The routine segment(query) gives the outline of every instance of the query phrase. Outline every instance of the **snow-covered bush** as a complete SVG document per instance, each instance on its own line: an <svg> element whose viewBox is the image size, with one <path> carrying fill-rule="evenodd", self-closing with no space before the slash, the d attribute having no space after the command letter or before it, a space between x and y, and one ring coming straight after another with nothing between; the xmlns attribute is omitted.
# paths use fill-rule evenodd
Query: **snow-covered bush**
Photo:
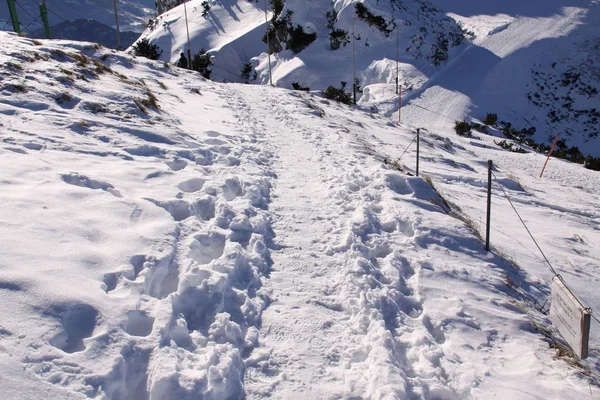
<svg viewBox="0 0 600 400"><path fill-rule="evenodd" d="M148 39L144 38L137 42L133 47L134 54L137 56L145 57L153 60L157 60L161 55L163 51L159 47L158 45L151 43Z"/></svg>
<svg viewBox="0 0 600 400"><path fill-rule="evenodd" d="M472 131L472 128L470 124L466 121L457 121L455 124L454 128L456 133L460 136L470 136Z"/></svg>
<svg viewBox="0 0 600 400"><path fill-rule="evenodd" d="M374 26L380 31L387 37L389 37L394 28L394 23L386 21L382 16L375 15L368 10L366 6L362 3L355 3L355 11L358 18L363 20L370 26Z"/></svg>
<svg viewBox="0 0 600 400"><path fill-rule="evenodd" d="M301 25L297 25L296 27L291 27L289 30L289 38L286 44L286 48L293 51L294 53L298 53L315 41L317 37L317 33L306 33Z"/></svg>
<svg viewBox="0 0 600 400"><path fill-rule="evenodd" d="M201 4L203 8L202 11L202 16L205 17L207 16L211 8L209 1L204 0Z"/></svg>
<svg viewBox="0 0 600 400"><path fill-rule="evenodd" d="M337 50L342 46L346 46L350 41L349 33L341 29L335 29L329 34L330 40L330 48L333 50Z"/></svg>
<svg viewBox="0 0 600 400"><path fill-rule="evenodd" d="M213 62L210 56L203 47L193 58L191 64L192 69L199 72L204 78L209 79L212 72L212 68Z"/></svg>
<svg viewBox="0 0 600 400"><path fill-rule="evenodd" d="M327 89L323 91L324 96L328 99L343 103L348 105L352 104L352 94L345 92L346 82L341 82L341 88L336 88L330 84Z"/></svg>

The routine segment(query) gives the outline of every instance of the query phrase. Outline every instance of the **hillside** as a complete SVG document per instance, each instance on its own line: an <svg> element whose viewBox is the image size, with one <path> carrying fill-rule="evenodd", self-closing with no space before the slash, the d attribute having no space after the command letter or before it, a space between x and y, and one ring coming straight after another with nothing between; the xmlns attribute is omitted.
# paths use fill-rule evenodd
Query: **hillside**
<svg viewBox="0 0 600 400"><path fill-rule="evenodd" d="M287 0L269 3L268 19L288 29L301 27L306 34L315 34L317 38L299 53L288 49L290 42L280 41L271 59L273 82L280 87L291 88L293 83L315 90L322 90L331 85L338 87L344 81L351 90L355 68L360 87L359 101L366 106L376 105L390 115L398 110L398 97L395 91L396 68L403 91L406 122L421 121L431 129L445 128L462 119L481 121L487 113L494 113L517 129L535 128L534 141L549 145L556 134L560 134L568 147L577 146L585 155L600 156L598 122L600 118L600 76L598 72L598 42L599 6L596 0L507 2L500 5L469 1L451 2L443 0L310 2ZM207 49L214 62L211 79L226 82L247 82L261 84L269 82L269 67L266 53L264 3L241 0L212 1L206 14L200 0L187 3L192 53ZM187 47L187 35L183 7L179 6L160 16L157 25L141 34L164 49L162 60L174 62ZM368 14L356 13L356 4L363 4ZM332 39L334 31L338 48L333 50ZM272 4L282 4L283 8L275 10ZM274 34L270 36L286 38L286 34ZM241 72L244 68L249 68L245 77Z"/></svg>
<svg viewBox="0 0 600 400"><path fill-rule="evenodd" d="M552 159L543 180L537 178L544 156L506 152L494 144L494 136L482 135L480 139L457 137L450 128L422 132L421 177L415 177L414 128L367 107L351 107L327 101L320 95L263 86L207 81L195 73L87 43L38 41L0 32L0 107L2 135L0 147L0 301L7 306L0 309L0 398L107 399L351 399L592 398L600 393L600 324L592 322L589 359L575 360L545 314L552 275L503 195L503 187L556 269L589 307L600 310L598 286L600 174L569 162ZM495 160L492 252L485 252L477 233L484 231L487 159ZM412 116L414 125L427 123Z"/></svg>
<svg viewBox="0 0 600 400"><path fill-rule="evenodd" d="M59 24L73 20L83 20L92 19L97 22L115 28L114 0L97 0L84 2L77 0L46 0L49 24L53 27ZM144 30L149 19L155 17L155 0L119 0L118 4L120 28L124 31L140 32ZM39 1L27 0L16 1L18 15L22 30L27 34L42 29L43 25L39 17ZM1 30L12 30L7 2L3 1L0 5ZM82 40L74 36L69 36L68 39L75 40Z"/></svg>
<svg viewBox="0 0 600 400"><path fill-rule="evenodd" d="M52 26L51 34L54 39L68 39L81 41L94 42L113 49L117 49L118 45L117 40L116 30L110 26L102 24L92 19L80 19L76 20L65 21ZM132 45L139 37L139 32L120 31L120 44L122 48L126 48ZM46 38L45 30L42 28L27 34L28 37L41 39Z"/></svg>

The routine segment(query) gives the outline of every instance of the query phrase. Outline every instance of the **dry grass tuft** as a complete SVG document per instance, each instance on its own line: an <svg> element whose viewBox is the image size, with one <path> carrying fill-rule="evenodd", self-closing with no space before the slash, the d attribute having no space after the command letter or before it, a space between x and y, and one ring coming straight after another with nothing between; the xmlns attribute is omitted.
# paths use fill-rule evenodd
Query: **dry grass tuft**
<svg viewBox="0 0 600 400"><path fill-rule="evenodd" d="M113 70L109 67L103 64L99 61L95 59L91 59L92 62L96 69L96 73L100 74L107 73L107 72L112 74L113 72Z"/></svg>
<svg viewBox="0 0 600 400"><path fill-rule="evenodd" d="M53 99L59 104L61 104L69 102L74 100L74 98L70 93L66 92L62 92L57 96Z"/></svg>
<svg viewBox="0 0 600 400"><path fill-rule="evenodd" d="M90 62L90 58L83 54L84 53L79 53L71 52L73 53L68 53L68 56L72 59L78 62L78 65L82 67L87 66Z"/></svg>
<svg viewBox="0 0 600 400"><path fill-rule="evenodd" d="M146 107L151 107L156 109L160 109L159 105L158 104L158 98L149 90L151 89L146 89L145 95L146 93L147 98L142 100L141 103Z"/></svg>

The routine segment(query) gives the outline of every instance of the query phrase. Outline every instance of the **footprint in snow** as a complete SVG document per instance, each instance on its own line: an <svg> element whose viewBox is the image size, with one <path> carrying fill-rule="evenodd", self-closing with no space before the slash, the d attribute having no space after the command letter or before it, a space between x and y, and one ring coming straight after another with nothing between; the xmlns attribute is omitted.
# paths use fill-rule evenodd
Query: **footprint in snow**
<svg viewBox="0 0 600 400"><path fill-rule="evenodd" d="M60 176L62 180L66 183L76 186L83 187L91 189L100 189L110 193L116 197L122 197L119 191L115 189L113 185L107 182L92 179L84 175L81 175L77 173L71 173L67 174L61 174Z"/></svg>
<svg viewBox="0 0 600 400"><path fill-rule="evenodd" d="M49 344L62 350L67 353L73 353L85 350L84 339L91 337L97 324L99 317L99 312L92 306L85 304L73 304L65 307L61 305L52 307L47 312L47 314L55 316L61 320L61 329L50 339Z"/></svg>
<svg viewBox="0 0 600 400"><path fill-rule="evenodd" d="M198 191L201 190L205 182L205 180L201 178L194 178L183 182L178 185L178 188L182 191L188 193L193 193Z"/></svg>

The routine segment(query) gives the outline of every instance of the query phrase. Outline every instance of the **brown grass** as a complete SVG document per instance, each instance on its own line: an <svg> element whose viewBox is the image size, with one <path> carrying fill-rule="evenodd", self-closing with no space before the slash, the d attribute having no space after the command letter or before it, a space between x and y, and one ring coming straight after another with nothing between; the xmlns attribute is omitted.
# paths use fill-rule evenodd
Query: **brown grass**
<svg viewBox="0 0 600 400"><path fill-rule="evenodd" d="M73 53L68 53L68 56L72 59L78 62L78 65L83 67L84 66L88 65L90 62L90 58L83 54L84 53L79 53L71 52Z"/></svg>

